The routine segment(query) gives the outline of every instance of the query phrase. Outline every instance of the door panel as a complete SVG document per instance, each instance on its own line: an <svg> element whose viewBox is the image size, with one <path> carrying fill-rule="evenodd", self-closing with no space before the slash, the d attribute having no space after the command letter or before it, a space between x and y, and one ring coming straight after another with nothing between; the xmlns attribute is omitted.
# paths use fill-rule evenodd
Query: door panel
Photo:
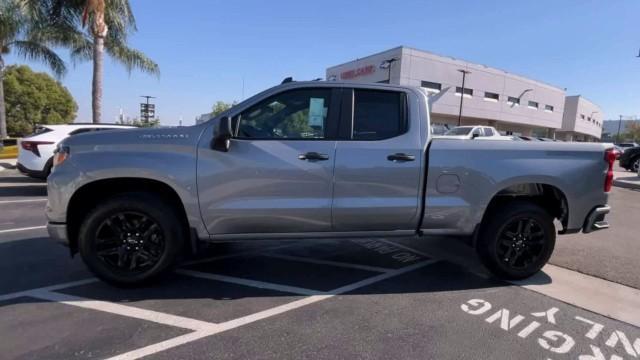
<svg viewBox="0 0 640 360"><path fill-rule="evenodd" d="M278 233L314 231L331 231L331 198L335 145L335 141L285 141L239 140L233 139L228 154L206 149L201 149L198 165L198 184L202 215L209 234ZM329 160L300 160L298 156L310 152L329 155Z"/></svg>
<svg viewBox="0 0 640 360"><path fill-rule="evenodd" d="M407 131L417 127L417 114L408 114L404 97L395 105L404 108L397 114L389 110L394 100L380 94L361 94L356 90L351 99L343 98L343 104L353 104L354 108L349 111L343 111L341 130L350 129L348 136L350 140L339 140L337 144L334 183L334 195L332 215L334 231L377 231L408 230L416 228L419 215L420 184L423 159L419 130ZM358 106L366 107L367 111L359 111ZM390 123L403 122L395 125Z"/></svg>
<svg viewBox="0 0 640 360"><path fill-rule="evenodd" d="M198 164L198 186L201 214L210 234L292 233L299 232L326 232L331 230L331 208L339 102L339 91L325 87L321 88L299 88L278 93L264 98L242 110L233 119L235 136L231 141L229 152L221 152L208 149L207 140L200 141Z"/></svg>

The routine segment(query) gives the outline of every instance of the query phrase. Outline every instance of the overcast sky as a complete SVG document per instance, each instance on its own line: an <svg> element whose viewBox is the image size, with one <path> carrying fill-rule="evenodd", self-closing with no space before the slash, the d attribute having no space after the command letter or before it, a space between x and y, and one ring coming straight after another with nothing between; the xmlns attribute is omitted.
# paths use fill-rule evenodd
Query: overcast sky
<svg viewBox="0 0 640 360"><path fill-rule="evenodd" d="M441 1L332 1L241 1L188 0L184 1L131 0L139 31L131 37L131 43L159 63L162 74L159 78L135 72L130 75L117 63L106 60L103 119L113 123L121 107L127 115L135 117L139 110L140 95L156 95L157 111L164 125L174 125L182 118L184 124L192 124L197 115L209 112L213 102L238 100L277 84L288 75L300 80L324 77L326 67L398 46L404 45L495 67L565 88L570 95L580 94L601 106L607 119L618 118L619 114L631 115L640 113L640 58L636 58L640 48L640 0L598 1L594 0L478 1L471 0ZM85 63L74 66L61 81L69 88L79 105L78 121L91 121L91 64ZM21 59L9 56L7 63L26 63ZM39 64L29 64L38 70L47 71Z"/></svg>

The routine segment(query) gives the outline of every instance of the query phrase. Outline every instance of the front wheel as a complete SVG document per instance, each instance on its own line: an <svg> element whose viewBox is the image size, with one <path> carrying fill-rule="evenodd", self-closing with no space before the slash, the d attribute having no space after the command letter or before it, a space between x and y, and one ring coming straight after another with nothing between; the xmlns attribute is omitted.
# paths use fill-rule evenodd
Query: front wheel
<svg viewBox="0 0 640 360"><path fill-rule="evenodd" d="M481 227L477 244L477 251L481 260L488 269L498 277L509 280L514 280L526 278L535 274L547 263L554 249L556 233L552 217L541 207L531 202L519 200L515 200L492 209L492 213L487 216Z"/></svg>
<svg viewBox="0 0 640 360"><path fill-rule="evenodd" d="M79 250L84 262L95 275L105 281L118 286L131 286L141 284L157 278L174 264L183 242L184 234L179 218L169 205L150 194L142 193L127 193L112 197L100 204L89 213L80 227L78 238Z"/></svg>

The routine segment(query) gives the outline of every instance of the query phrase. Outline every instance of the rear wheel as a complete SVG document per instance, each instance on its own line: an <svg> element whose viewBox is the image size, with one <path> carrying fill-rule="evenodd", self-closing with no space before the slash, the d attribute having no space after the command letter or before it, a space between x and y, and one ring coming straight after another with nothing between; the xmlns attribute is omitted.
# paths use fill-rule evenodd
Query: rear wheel
<svg viewBox="0 0 640 360"><path fill-rule="evenodd" d="M538 272L548 261L553 251L555 244L555 228L552 217L541 207L531 202L519 200L515 200L495 208L482 225L477 244L477 251L481 260L488 269L498 277L511 280L527 278Z"/></svg>
<svg viewBox="0 0 640 360"><path fill-rule="evenodd" d="M639 171L640 167L640 156L637 157L632 160L631 170L630 168L630 170L637 173Z"/></svg>
<svg viewBox="0 0 640 360"><path fill-rule="evenodd" d="M157 278L169 269L174 263L183 244L184 232L179 218L170 206L151 194L139 193L129 193L115 196L103 202L89 213L80 227L78 238L79 251L85 263L95 275L107 282L120 286L129 286L141 284Z"/></svg>

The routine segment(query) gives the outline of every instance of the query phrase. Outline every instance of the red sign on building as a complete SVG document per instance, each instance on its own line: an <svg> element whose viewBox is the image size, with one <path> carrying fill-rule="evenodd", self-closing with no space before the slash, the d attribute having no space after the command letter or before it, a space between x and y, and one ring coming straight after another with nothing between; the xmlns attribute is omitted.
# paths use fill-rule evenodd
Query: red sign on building
<svg viewBox="0 0 640 360"><path fill-rule="evenodd" d="M372 74L375 72L375 66L373 65L368 65L359 68L345 71L340 74L341 79L351 79L355 78Z"/></svg>

